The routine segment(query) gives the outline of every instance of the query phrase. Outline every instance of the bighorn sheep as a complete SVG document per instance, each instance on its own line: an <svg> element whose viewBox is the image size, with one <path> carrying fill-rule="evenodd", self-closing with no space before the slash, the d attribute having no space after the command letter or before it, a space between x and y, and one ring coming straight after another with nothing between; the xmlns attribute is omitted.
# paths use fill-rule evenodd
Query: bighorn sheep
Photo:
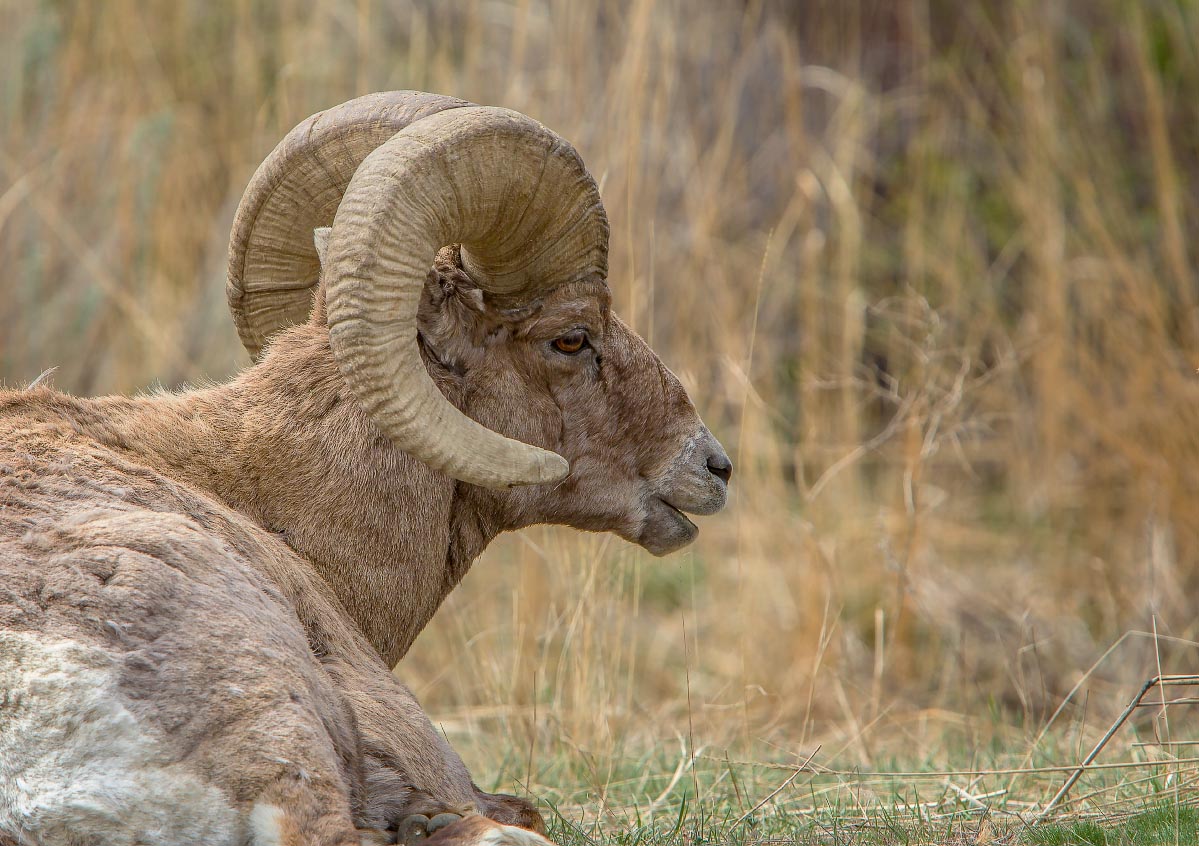
<svg viewBox="0 0 1199 846"><path fill-rule="evenodd" d="M542 522L617 533L659 555L690 543L698 530L681 512L708 514L723 508L731 465L677 381L642 340L610 312L606 276L608 227L596 185L569 144L524 115L414 91L362 97L304 120L255 173L238 211L231 242L228 294L238 331L257 363L225 385L144 397L79 399L43 387L0 393L0 838L38 844L343 844L441 812L470 813L536 830L541 818L525 800L482 793L408 691L389 671L487 544L499 533Z"/></svg>

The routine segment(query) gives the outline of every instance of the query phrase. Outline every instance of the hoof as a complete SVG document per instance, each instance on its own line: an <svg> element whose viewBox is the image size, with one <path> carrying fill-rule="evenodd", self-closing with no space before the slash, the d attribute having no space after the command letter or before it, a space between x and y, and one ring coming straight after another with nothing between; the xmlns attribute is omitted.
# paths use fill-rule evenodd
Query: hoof
<svg viewBox="0 0 1199 846"><path fill-rule="evenodd" d="M414 814L403 818L397 827L395 843L412 846L427 838L429 833L428 828L430 818L422 814Z"/></svg>

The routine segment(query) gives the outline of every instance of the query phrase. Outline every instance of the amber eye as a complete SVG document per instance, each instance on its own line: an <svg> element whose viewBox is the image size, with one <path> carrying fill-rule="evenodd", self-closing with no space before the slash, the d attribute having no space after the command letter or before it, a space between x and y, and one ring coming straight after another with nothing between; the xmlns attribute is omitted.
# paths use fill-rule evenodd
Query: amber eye
<svg viewBox="0 0 1199 846"><path fill-rule="evenodd" d="M585 333L581 331L573 331L554 340L553 345L556 350L566 354L575 354L581 351L587 344L587 337Z"/></svg>

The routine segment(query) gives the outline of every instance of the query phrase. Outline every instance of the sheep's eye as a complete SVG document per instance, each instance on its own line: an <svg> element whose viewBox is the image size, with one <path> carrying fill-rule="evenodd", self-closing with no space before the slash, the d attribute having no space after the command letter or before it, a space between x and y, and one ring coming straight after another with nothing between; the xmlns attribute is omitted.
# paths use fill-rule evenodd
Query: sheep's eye
<svg viewBox="0 0 1199 846"><path fill-rule="evenodd" d="M588 344L586 334L582 331L573 331L558 338L553 341L554 348L560 352L572 355L581 352Z"/></svg>

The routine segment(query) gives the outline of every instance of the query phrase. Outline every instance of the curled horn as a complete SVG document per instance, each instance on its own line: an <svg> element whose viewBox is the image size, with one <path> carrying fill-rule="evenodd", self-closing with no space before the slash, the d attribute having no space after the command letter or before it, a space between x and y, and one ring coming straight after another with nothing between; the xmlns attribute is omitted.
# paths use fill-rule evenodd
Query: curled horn
<svg viewBox="0 0 1199 846"><path fill-rule="evenodd" d="M231 250L228 295L243 342L256 357L271 332L307 317L320 268L312 241L312 229L332 222L325 271L326 300L332 349L349 386L371 418L398 446L438 470L472 484L495 487L556 481L569 472L567 462L556 454L501 436L463 415L436 389L422 362L417 341L417 310L424 282L438 248L460 243L463 267L484 291L527 300L568 282L607 274L608 225L598 190L573 148L544 126L518 113L410 91L363 97L308 119L289 134L259 169L239 209Z"/></svg>

